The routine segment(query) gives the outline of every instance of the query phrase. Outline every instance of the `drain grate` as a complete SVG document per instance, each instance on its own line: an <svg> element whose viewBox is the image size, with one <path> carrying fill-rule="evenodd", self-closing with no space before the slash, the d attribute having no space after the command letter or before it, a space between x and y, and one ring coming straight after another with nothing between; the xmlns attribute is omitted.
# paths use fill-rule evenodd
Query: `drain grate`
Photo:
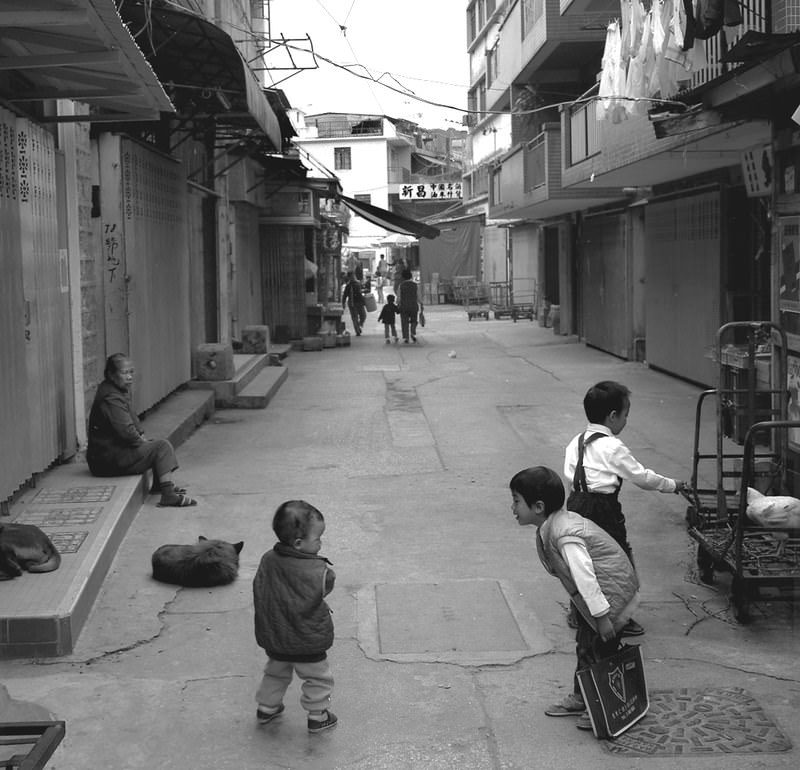
<svg viewBox="0 0 800 770"><path fill-rule="evenodd" d="M605 749L611 753L632 756L691 756L721 754L773 753L789 751L792 746L791 742L774 722L770 720L756 700L746 691L740 688L708 688L697 690L684 689L650 692L650 709L644 718L615 740L601 742Z"/></svg>
<svg viewBox="0 0 800 770"><path fill-rule="evenodd" d="M43 509L26 509L16 521L23 523L31 524L41 527L87 525L94 523L104 510L100 507L93 508L85 507L75 507L77 508Z"/></svg>
<svg viewBox="0 0 800 770"><path fill-rule="evenodd" d="M60 490L46 488L39 490L33 499L37 504L84 503L108 502L111 498L116 486L90 486L88 487L74 487Z"/></svg>
<svg viewBox="0 0 800 770"><path fill-rule="evenodd" d="M46 532L55 547L61 554L70 553L76 553L88 536L88 532L84 531L66 532L62 531L52 532Z"/></svg>

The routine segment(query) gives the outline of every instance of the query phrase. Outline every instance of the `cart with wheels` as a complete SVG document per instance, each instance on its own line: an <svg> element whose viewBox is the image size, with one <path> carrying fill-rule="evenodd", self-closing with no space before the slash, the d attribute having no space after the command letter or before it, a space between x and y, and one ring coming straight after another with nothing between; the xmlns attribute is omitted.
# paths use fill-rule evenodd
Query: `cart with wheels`
<svg viewBox="0 0 800 770"><path fill-rule="evenodd" d="M512 308L511 318L515 321L526 318L532 322L536 315L537 284L536 280L532 278L515 278L513 282L511 302Z"/></svg>
<svg viewBox="0 0 800 770"><path fill-rule="evenodd" d="M462 288L463 294L463 300L469 322L475 318L484 318L489 321L490 305L489 290L486 284L475 282L466 283Z"/></svg>
<svg viewBox="0 0 800 770"><path fill-rule="evenodd" d="M752 488L768 494L785 494L790 487L788 476L788 431L800 425L787 420L788 399L786 385L787 370L786 333L771 322L747 322L728 323L718 330L715 357L720 367L717 389L703 391L699 396L696 411L692 479L687 512L688 533L697 543L697 564L701 581L713 584L715 571L726 571L732 573L731 596L736 616L741 623L749 621L749 602L766 589L774 598L790 598L800 585L800 555L798 533L758 527L746 516L748 489ZM715 452L704 452L700 449L704 407L710 400L716 404ZM703 487L700 466L714 465L715 487ZM758 361L769 370L769 378L759 378Z"/></svg>
<svg viewBox="0 0 800 770"><path fill-rule="evenodd" d="M500 319L506 317L512 317L513 312L512 301L512 288L510 282L489 282L489 289L490 309L495 319Z"/></svg>

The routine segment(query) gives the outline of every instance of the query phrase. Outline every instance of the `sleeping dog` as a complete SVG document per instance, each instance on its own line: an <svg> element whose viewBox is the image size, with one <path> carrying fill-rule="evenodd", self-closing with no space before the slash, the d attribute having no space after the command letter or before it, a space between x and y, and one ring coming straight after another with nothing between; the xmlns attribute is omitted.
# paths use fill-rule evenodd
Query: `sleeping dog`
<svg viewBox="0 0 800 770"><path fill-rule="evenodd" d="M242 541L233 544L220 540L210 539L200 536L197 543L193 545L182 545L170 544L159 547L152 555L152 574L154 579L163 582L188 587L207 587L228 584L237 578L239 563L239 555L243 547Z"/></svg>
<svg viewBox="0 0 800 770"><path fill-rule="evenodd" d="M54 571L60 566L61 556L48 536L35 525L18 523L0 524L0 580L9 580L21 575L24 570L34 573L40 573Z"/></svg>

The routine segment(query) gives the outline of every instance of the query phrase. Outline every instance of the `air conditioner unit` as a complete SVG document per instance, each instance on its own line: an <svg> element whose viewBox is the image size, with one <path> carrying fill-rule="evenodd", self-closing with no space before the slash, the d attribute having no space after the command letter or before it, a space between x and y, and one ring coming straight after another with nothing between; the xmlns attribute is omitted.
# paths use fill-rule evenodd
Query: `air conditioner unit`
<svg viewBox="0 0 800 770"><path fill-rule="evenodd" d="M462 117L462 125L469 127L474 127L476 124L476 116L473 114L464 114Z"/></svg>

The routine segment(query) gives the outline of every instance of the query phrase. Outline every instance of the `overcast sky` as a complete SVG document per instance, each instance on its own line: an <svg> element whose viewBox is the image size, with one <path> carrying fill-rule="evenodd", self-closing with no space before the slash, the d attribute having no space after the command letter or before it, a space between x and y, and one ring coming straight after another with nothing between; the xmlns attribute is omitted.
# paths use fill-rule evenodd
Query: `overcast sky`
<svg viewBox="0 0 800 770"><path fill-rule="evenodd" d="M310 114L329 111L383 114L411 120L429 128L461 127L461 115L465 110L469 75L465 28L466 0L289 0L271 0L271 35L273 39L289 38L292 49L279 47L267 56L268 67L292 67L287 53L290 49L296 65L314 67L312 56L296 48L309 49L309 41L300 38L310 37L319 67L300 72L282 82L277 82L291 73L272 69L267 78L284 90L292 106ZM450 110L433 106L415 97L454 107ZM378 80L392 87L394 91L380 84ZM359 78L342 67L365 77Z"/></svg>

